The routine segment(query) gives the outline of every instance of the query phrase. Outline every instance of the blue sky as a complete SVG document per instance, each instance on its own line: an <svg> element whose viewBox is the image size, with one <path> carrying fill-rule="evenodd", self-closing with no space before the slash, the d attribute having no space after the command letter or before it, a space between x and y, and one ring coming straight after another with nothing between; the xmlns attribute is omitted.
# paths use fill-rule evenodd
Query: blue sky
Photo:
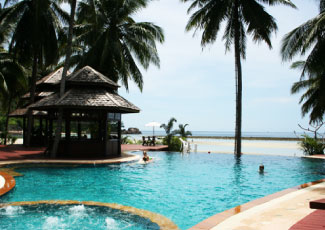
<svg viewBox="0 0 325 230"><path fill-rule="evenodd" d="M235 88L234 55L232 51L225 54L224 43L221 39L223 31L221 28L218 41L202 50L200 43L200 32L193 37L193 32L185 32L185 26L188 20L187 9L189 5L182 3L178 0L153 0L146 8L137 13L134 17L137 21L150 21L162 27L165 33L165 43L158 46L161 63L160 70L153 65L147 71L143 70L144 80L144 88L142 94L132 82L128 93L122 86L118 92L141 109L140 114L127 114L122 116L125 127L137 127L141 130L152 130L144 125L151 121L157 121L165 124L171 117L175 117L181 124L189 123L189 130L196 131L233 131L235 124ZM248 36L246 60L242 62L243 74L243 131L266 132L282 132L301 131L297 125L308 126L308 117L302 119L299 102L300 95L290 95L290 89L293 83L299 79L299 72L289 68L291 63L283 63L280 57L280 48L281 40L285 34L317 14L318 8L316 0L293 0L298 9L281 6L267 7L267 11L275 18L278 24L278 32L272 36L273 49L269 50L264 43L254 44ZM65 4L64 9L70 8Z"/></svg>
<svg viewBox="0 0 325 230"><path fill-rule="evenodd" d="M131 83L128 94L123 87L118 92L141 109L141 113L123 115L124 127L137 127L143 130L151 130L144 125L151 121L166 123L170 117L174 117L182 124L189 123L189 130L200 131L233 131L235 122L235 87L234 56L232 51L225 54L224 43L221 39L223 30L219 33L219 39L213 44L201 50L200 41L200 32L193 37L193 32L185 32L185 26L189 17L187 13L188 4L184 4L177 0L163 0L159 1L152 1L147 8L138 13L135 17L137 21L150 21L160 26L164 29L166 41L163 45L159 45L158 49L161 60L161 65L160 69L153 66L147 71L143 71L144 79L144 89L142 93ZM279 131L290 132L295 130L301 131L296 124L308 125L308 117L302 119L300 110L299 99L300 95L290 95L290 89L293 83L299 79L299 72L289 68L291 63L283 63L280 57L280 48L281 40L286 33L318 14L317 0L295 0L298 10L282 6L267 7L268 12L275 17L278 24L278 32L272 36L273 49L269 50L265 44L255 44L248 38L246 61L242 61L243 71L243 131L275 132Z"/></svg>

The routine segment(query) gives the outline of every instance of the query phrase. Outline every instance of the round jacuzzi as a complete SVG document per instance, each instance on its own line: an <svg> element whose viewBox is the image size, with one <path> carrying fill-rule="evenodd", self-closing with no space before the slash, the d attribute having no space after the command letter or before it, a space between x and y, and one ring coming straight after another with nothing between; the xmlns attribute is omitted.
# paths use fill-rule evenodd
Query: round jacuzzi
<svg viewBox="0 0 325 230"><path fill-rule="evenodd" d="M154 230L163 229L177 229L177 226L173 224L170 220L158 214L152 213L148 211L122 205L106 203L67 201L38 201L36 202L17 202L6 204L0 204L0 229L77 229L106 229L113 230L126 229L139 230L150 229Z"/></svg>

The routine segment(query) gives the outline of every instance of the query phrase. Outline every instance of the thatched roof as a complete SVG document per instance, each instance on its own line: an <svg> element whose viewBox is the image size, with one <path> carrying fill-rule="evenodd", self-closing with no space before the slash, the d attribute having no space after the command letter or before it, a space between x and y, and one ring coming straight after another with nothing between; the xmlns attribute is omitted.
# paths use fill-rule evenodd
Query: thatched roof
<svg viewBox="0 0 325 230"><path fill-rule="evenodd" d="M63 67L60 68L54 71L48 75L44 77L36 82L36 85L45 84L53 84L51 85L59 84L62 77L63 69ZM68 70L67 75L67 77L70 73Z"/></svg>
<svg viewBox="0 0 325 230"><path fill-rule="evenodd" d="M107 86L111 88L116 89L120 86L113 81L109 79L105 76L92 68L88 66L86 66L81 69L70 75L66 78L67 83L71 83L71 85L88 85Z"/></svg>
<svg viewBox="0 0 325 230"><path fill-rule="evenodd" d="M9 114L10 117L26 117L28 114L28 107L24 107L26 108L21 108L17 109ZM45 111L33 111L33 116L43 116L47 115L47 112Z"/></svg>
<svg viewBox="0 0 325 230"><path fill-rule="evenodd" d="M42 78L36 82L36 88L35 97L44 97L48 96L52 94L54 90L53 91L54 86L59 84L61 80L63 71L63 67L60 68L54 71L46 76ZM29 92L21 97L25 99L30 98L30 92ZM68 70L67 75L71 74L70 73Z"/></svg>
<svg viewBox="0 0 325 230"><path fill-rule="evenodd" d="M50 95L54 93L53 91L49 92L51 91L44 91L40 92L36 92L35 94L35 97L45 97ZM30 97L30 93L26 93L26 94L21 97L23 98L28 98Z"/></svg>
<svg viewBox="0 0 325 230"><path fill-rule="evenodd" d="M117 112L126 113L139 113L140 109L122 97L115 93L109 91L105 89L91 89L91 87L87 89L81 88L73 88L67 91L62 98L59 98L59 92L42 99L39 101L31 105L31 108L41 110L56 109L60 107L75 109L103 109Z"/></svg>

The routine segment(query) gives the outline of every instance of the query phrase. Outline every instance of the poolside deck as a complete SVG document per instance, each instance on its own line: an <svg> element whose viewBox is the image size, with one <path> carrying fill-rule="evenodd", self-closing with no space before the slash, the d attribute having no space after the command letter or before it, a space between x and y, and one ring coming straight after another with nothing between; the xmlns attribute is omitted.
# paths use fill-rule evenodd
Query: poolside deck
<svg viewBox="0 0 325 230"><path fill-rule="evenodd" d="M315 210L309 208L309 201L320 199L325 196L325 179L316 182L305 184L276 193L253 201L215 215L203 221L190 229L191 230L216 230L220 229L225 230L271 230L275 229L282 230L288 230L300 221L315 211ZM295 229L311 229L316 230L325 229L319 220L317 227L309 228L292 228ZM325 219L325 212L321 212L322 219ZM318 214L316 218L320 218Z"/></svg>
<svg viewBox="0 0 325 230"><path fill-rule="evenodd" d="M21 145L7 145L9 146L0 145L0 165L12 164L31 163L56 163L89 164L99 164L118 163L138 160L139 157L123 153L129 151L137 151L135 150L144 151L162 151L167 149L167 146L163 145L155 146L129 145L121 145L122 153L122 157L108 158L82 159L50 159L44 155L45 147L36 147L28 148Z"/></svg>
<svg viewBox="0 0 325 230"><path fill-rule="evenodd" d="M324 155L319 154L318 155L304 156L302 157L307 158L320 159L324 159L325 161L325 155L323 154Z"/></svg>

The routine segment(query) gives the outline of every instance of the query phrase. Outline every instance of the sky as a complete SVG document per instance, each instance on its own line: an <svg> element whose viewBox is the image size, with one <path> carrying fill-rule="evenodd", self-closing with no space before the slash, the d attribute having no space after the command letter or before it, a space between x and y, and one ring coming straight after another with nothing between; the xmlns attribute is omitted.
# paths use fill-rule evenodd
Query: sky
<svg viewBox="0 0 325 230"><path fill-rule="evenodd" d="M233 131L235 126L235 76L234 55L232 51L225 53L224 43L221 39L224 30L220 29L219 40L203 49L200 45L200 32L193 37L193 31L185 32L185 26L189 18L187 13L188 5L176 0L161 0L151 2L146 9L142 10L134 17L138 21L150 21L162 27L165 33L165 43L157 47L161 61L161 65L159 69L152 65L147 71L143 70L144 80L144 88L142 93L134 84L130 84L129 93L122 86L119 93L141 109L140 114L127 114L122 116L125 127L137 127L141 130L151 130L144 125L152 120L166 124L171 117L175 117L179 124L189 124L188 129L194 131ZM317 2L313 0L293 0L298 9L281 6L266 7L268 12L276 19L278 26L278 32L272 35L272 41L273 49L269 49L267 45L262 43L258 44L252 42L248 37L246 61L242 61L243 77L243 105L242 128L244 132L284 132L301 131L297 124L308 127L308 117L302 118L299 102L300 94L291 95L290 90L293 83L299 80L300 75L299 71L290 69L290 63L283 63L280 56L281 41L284 35L296 27L318 14Z"/></svg>
<svg viewBox="0 0 325 230"><path fill-rule="evenodd" d="M123 121L125 128L136 127L142 130L152 130L144 124L154 121L166 124L171 117L175 117L179 124L189 124L188 129L192 131L233 131L235 126L235 68L233 51L225 53L224 43L221 39L224 29L220 30L217 41L203 49L200 45L200 31L193 37L193 31L186 32L185 27L190 15L186 14L189 4L180 3L180 0L153 0L147 7L133 16L137 22L152 22L163 28L165 35L165 41L162 45L158 44L158 52L161 60L160 69L152 65L147 71L142 69L144 80L143 93L130 81L128 93L123 86L118 90L120 94L141 109L140 114L123 114ZM298 9L281 6L266 7L267 11L276 19L278 26L278 32L272 35L272 47L271 51L265 43L256 44L248 36L246 60L242 61L243 79L243 105L242 128L243 132L284 132L301 131L297 124L308 127L308 116L302 119L299 101L301 94L291 95L290 90L293 83L299 80L300 75L299 71L290 69L290 62L283 63L280 56L281 41L285 34L318 14L317 0L292 0Z"/></svg>

